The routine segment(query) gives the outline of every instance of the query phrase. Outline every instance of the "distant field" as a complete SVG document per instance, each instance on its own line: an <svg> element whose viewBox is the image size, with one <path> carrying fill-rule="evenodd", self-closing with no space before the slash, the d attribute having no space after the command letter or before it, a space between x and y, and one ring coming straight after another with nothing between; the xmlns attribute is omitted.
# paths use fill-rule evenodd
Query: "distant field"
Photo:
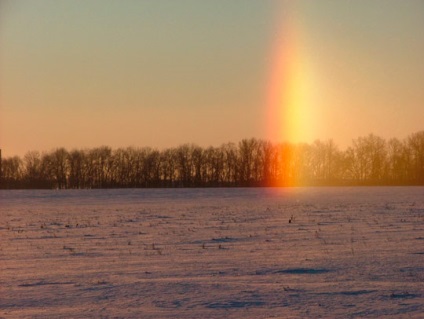
<svg viewBox="0 0 424 319"><path fill-rule="evenodd" d="M424 187L375 187L347 188L178 189L30 191L0 191L0 318L315 318L320 317L355 318L419 318L424 312Z"/></svg>

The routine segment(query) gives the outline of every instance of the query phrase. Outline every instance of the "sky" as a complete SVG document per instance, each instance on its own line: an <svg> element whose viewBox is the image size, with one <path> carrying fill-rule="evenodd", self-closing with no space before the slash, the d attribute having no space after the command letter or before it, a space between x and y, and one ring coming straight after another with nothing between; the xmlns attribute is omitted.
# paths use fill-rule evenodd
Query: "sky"
<svg viewBox="0 0 424 319"><path fill-rule="evenodd" d="M297 1L293 0L157 0L153 1L71 0L0 0L0 146L4 156L23 155L29 150L48 151L58 147L73 148L148 146L161 149L191 142L206 147L253 137L278 142L310 143L317 139L332 139L342 148L351 145L352 139L372 133L387 139L394 137L402 139L424 127L424 0Z"/></svg>

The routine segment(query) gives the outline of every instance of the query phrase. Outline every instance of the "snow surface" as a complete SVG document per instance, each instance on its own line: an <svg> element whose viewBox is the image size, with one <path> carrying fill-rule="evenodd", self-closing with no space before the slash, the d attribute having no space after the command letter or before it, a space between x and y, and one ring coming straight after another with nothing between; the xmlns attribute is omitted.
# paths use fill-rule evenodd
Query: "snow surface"
<svg viewBox="0 0 424 319"><path fill-rule="evenodd" d="M50 191L0 191L0 318L317 318L321 317L348 318L424 318L424 187L402 187L346 188L207 189L84 190Z"/></svg>

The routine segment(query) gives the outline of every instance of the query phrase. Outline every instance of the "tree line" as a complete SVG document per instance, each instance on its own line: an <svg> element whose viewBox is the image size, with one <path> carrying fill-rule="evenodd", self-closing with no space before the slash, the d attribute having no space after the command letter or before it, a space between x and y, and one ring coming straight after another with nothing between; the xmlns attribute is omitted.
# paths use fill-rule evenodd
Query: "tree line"
<svg viewBox="0 0 424 319"><path fill-rule="evenodd" d="M192 144L185 144L177 147L160 150L148 147L138 148L131 147L115 149L105 146L89 149L77 149L69 151L64 148L59 148L46 153L31 150L21 158L17 156L6 158L1 161L0 189L17 188L76 189L87 188L134 188L171 187L239 187L345 185L424 185L424 130L407 136L403 141L395 138L387 140L372 134L354 139L348 149L342 150L331 140L323 141L317 140L311 144L274 143L253 138L241 140L238 144L229 143L216 147L203 148Z"/></svg>

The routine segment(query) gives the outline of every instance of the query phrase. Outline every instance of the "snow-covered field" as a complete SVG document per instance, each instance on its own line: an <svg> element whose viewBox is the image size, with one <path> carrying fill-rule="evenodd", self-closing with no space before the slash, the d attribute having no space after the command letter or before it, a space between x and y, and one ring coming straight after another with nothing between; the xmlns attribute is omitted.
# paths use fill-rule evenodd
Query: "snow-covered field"
<svg viewBox="0 0 424 319"><path fill-rule="evenodd" d="M424 318L424 187L368 188L216 189L17 191L0 191L0 318L320 318L377 318Z"/></svg>

